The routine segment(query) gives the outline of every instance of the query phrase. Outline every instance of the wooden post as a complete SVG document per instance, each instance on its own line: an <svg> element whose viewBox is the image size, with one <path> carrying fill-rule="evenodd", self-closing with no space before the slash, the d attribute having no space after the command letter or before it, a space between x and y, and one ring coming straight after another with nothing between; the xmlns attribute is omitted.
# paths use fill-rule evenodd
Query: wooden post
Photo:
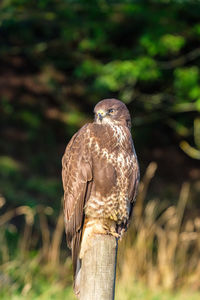
<svg viewBox="0 0 200 300"><path fill-rule="evenodd" d="M116 238L110 235L104 235L96 234L90 241L91 244L88 250L86 251L82 260L81 274L80 289L80 300L114 300L115 286L116 271L117 251L118 242Z"/></svg>

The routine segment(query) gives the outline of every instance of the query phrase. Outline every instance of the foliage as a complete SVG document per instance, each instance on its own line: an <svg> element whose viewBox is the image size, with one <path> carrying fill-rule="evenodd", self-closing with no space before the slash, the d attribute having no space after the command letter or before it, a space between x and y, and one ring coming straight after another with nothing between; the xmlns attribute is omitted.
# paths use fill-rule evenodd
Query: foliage
<svg viewBox="0 0 200 300"><path fill-rule="evenodd" d="M172 1L169 5L163 1L135 1L130 4L130 1L104 2L96 0L86 4L82 1L52 1L24 1L1 1L1 47L0 57L7 65L11 64L16 73L20 72L23 64L27 63L29 69L24 71L32 78L30 80L39 84L38 88L52 95L55 100L56 107L64 111L69 111L69 105L63 101L66 97L65 85L70 86L76 99L81 99L85 105L89 105L104 97L115 96L130 104L130 109L136 107L143 125L144 121L142 117L144 113L155 114L160 121L159 113L161 110L166 119L162 121L169 126L168 117L177 118L178 123L184 123L179 116L180 113L188 112L183 104L188 103L189 111L198 112L198 102L200 98L199 81L199 64L200 50L198 46L200 37L199 32L198 13L200 6L199 2L181 1ZM34 114L29 105L26 109L21 108L17 118L35 130L42 125L40 113ZM33 92L33 83L25 83L28 93ZM39 94L39 98L35 104L39 108L39 99L44 102L44 96ZM5 114L11 114L7 104L3 109ZM30 102L27 93L23 102ZM192 114L188 113L188 118L192 120ZM21 96L15 100L21 102ZM174 116L174 111L179 114ZM19 61L15 62L17 56Z"/></svg>

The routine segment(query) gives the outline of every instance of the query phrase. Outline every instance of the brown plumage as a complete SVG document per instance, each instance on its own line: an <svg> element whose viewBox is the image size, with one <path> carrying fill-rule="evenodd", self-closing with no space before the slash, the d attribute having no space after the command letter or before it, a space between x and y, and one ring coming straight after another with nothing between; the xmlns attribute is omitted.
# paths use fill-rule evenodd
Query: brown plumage
<svg viewBox="0 0 200 300"><path fill-rule="evenodd" d="M139 179L139 169L136 155L130 131L131 123L130 114L124 103L115 99L106 99L101 101L94 108L95 118L94 122L85 125L73 136L66 148L62 161L62 173L64 192L64 206L65 226L67 242L72 251L72 255L75 285L74 286L76 294L79 294L80 261L90 244L89 239L94 233L111 234L117 237L121 237L122 233L126 230L131 216L133 207L135 200Z"/></svg>

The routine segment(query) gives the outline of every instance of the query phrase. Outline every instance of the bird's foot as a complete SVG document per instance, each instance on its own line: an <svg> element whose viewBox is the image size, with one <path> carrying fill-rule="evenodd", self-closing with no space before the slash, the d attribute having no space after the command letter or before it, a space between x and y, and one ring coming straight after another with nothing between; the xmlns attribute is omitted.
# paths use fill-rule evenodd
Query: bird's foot
<svg viewBox="0 0 200 300"><path fill-rule="evenodd" d="M116 232L110 232L111 235L118 239L120 238L120 235Z"/></svg>

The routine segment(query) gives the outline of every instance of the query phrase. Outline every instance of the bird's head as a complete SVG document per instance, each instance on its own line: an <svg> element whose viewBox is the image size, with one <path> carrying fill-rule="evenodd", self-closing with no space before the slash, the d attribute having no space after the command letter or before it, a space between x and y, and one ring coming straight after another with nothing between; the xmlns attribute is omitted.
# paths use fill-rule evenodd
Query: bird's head
<svg viewBox="0 0 200 300"><path fill-rule="evenodd" d="M116 99L105 99L99 102L98 102L94 109L95 117L95 122L99 124L123 125L124 125L130 128L131 126L131 120L129 112L125 104L122 102Z"/></svg>

